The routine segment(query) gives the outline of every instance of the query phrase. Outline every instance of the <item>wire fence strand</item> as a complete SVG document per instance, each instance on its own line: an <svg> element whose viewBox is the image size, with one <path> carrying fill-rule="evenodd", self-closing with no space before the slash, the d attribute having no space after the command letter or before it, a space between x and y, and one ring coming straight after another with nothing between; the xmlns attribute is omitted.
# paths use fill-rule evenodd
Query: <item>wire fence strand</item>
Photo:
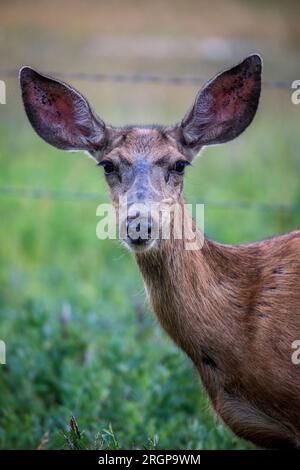
<svg viewBox="0 0 300 470"><path fill-rule="evenodd" d="M207 78L203 77L185 76L171 76L144 74L121 74L99 73L69 72L62 72L48 71L44 74L67 80L91 81L102 82L106 82L137 83L143 83L167 85L190 85L192 86L201 85L207 81ZM267 88L290 90L293 80L281 80L273 81L267 80L263 82L263 86ZM0 77L14 78L18 78L19 71L15 69L0 69Z"/></svg>
<svg viewBox="0 0 300 470"><path fill-rule="evenodd" d="M201 85L207 80L203 77L173 76L152 75L146 74L142 75L136 74L113 74L95 73L73 72L44 72L49 75L64 79L105 82L106 81L136 83L145 83L169 85ZM91 192L80 192L47 190L35 188L0 187L0 196L37 199L46 199L55 201L59 200L64 201L82 201L89 202L94 201L99 201L101 195ZM292 213L300 213L300 205L294 204L290 205L286 204L274 204L244 201L228 201L224 202L218 201L202 201L206 206L222 209L254 209L260 211L274 211ZM266 88L282 89L291 89L292 80L290 81L266 81L262 83ZM20 71L14 69L0 69L0 77L17 78Z"/></svg>
<svg viewBox="0 0 300 470"><path fill-rule="evenodd" d="M95 192L65 191L58 191L33 188L1 187L0 188L0 197L16 197L20 199L26 198L33 199L40 199L56 201L68 201L91 202L101 202L101 195ZM267 203L247 201L224 201L202 200L197 202L206 205L204 206L225 210L251 210L267 212L270 211L290 213L300 213L300 205L296 204Z"/></svg>

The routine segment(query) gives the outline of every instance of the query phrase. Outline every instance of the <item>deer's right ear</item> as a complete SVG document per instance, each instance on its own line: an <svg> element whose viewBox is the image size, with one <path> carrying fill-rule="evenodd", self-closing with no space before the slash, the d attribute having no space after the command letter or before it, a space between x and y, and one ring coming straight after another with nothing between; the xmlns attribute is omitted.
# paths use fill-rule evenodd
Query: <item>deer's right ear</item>
<svg viewBox="0 0 300 470"><path fill-rule="evenodd" d="M192 108L186 115L181 123L175 126L169 131L186 152L192 157L196 155L203 146L223 143L232 140L242 133L252 121L254 117L258 106L261 88L261 82L262 60L258 54L252 54L239 64L219 74L207 83L198 94Z"/></svg>
<svg viewBox="0 0 300 470"><path fill-rule="evenodd" d="M70 86L62 82L43 75L28 67L23 67L20 71L20 82L22 93L23 102L27 116L32 126L39 136L48 143L60 149L67 150L84 150L90 152L94 157L105 148L107 137L106 127L103 121L96 117L85 98Z"/></svg>

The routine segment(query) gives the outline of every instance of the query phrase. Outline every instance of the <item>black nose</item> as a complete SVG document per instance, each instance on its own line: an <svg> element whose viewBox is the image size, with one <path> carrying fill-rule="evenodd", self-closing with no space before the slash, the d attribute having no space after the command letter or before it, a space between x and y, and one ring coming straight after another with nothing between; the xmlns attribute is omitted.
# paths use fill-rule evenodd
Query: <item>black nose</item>
<svg viewBox="0 0 300 470"><path fill-rule="evenodd" d="M151 239L152 223L151 219L148 217L140 219L140 218L136 216L134 217L127 217L127 235L130 240L132 244L141 245L145 243Z"/></svg>

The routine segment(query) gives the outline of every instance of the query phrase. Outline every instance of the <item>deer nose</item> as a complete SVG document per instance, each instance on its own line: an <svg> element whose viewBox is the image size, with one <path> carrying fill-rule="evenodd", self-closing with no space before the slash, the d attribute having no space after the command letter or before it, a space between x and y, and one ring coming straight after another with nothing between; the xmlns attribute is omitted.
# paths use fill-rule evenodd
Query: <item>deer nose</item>
<svg viewBox="0 0 300 470"><path fill-rule="evenodd" d="M145 243L151 239L152 225L152 221L151 217L146 215L140 218L140 213L138 213L133 216L127 216L127 235L131 243L135 245L141 245Z"/></svg>

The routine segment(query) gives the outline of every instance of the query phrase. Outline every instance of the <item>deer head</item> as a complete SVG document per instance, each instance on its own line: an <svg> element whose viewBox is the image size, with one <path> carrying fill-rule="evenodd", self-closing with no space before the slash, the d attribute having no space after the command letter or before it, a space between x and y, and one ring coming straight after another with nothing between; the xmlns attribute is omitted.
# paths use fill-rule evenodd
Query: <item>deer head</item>
<svg viewBox="0 0 300 470"><path fill-rule="evenodd" d="M48 143L60 149L72 151L85 150L103 168L114 206L118 212L121 199L126 201L127 216L122 220L126 227L124 240L128 246L137 251L157 247L158 237L154 237L160 220L150 209L153 203L159 204L166 201L181 202L185 169L204 146L223 143L232 140L244 131L251 122L256 112L259 100L261 85L261 58L254 53L237 65L219 74L209 81L199 92L192 107L180 122L172 126L129 126L122 128L117 128L107 124L95 114L85 98L77 91L69 85L41 74L29 67L22 67L20 77L23 101L28 118L36 132Z"/></svg>

